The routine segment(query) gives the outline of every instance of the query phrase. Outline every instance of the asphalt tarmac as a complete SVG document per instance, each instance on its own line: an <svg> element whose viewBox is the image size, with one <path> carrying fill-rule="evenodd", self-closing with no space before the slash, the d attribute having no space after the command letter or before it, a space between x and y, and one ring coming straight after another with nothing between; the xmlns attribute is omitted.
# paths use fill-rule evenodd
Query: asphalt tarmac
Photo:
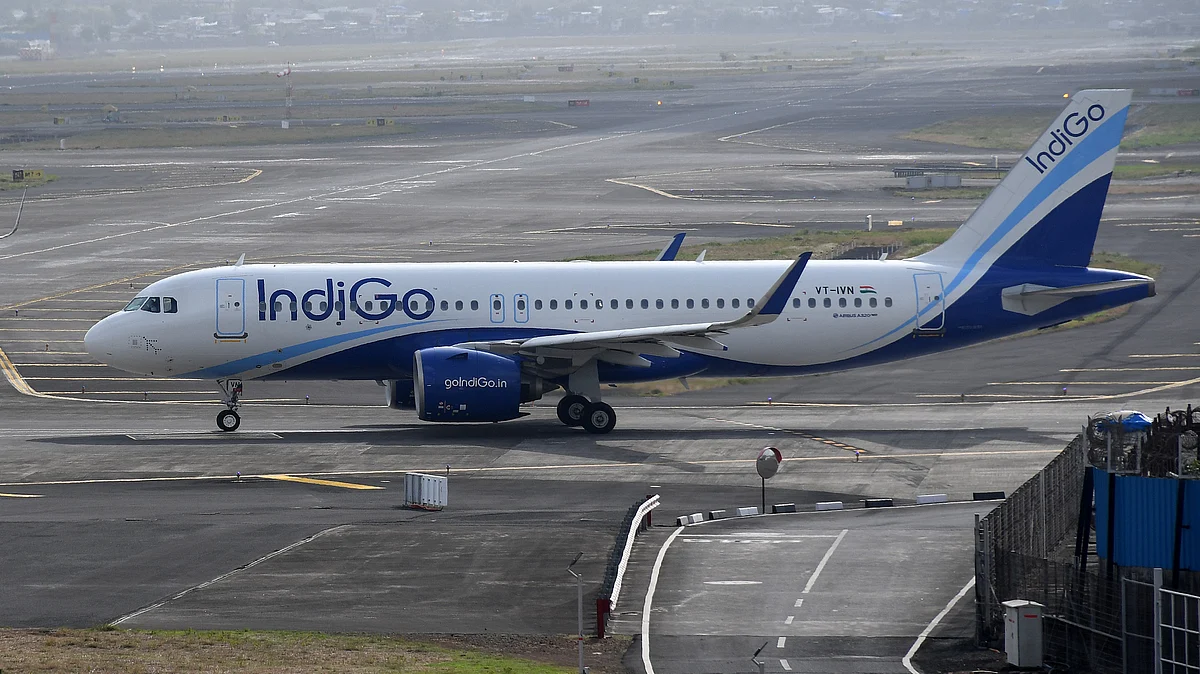
<svg viewBox="0 0 1200 674"><path fill-rule="evenodd" d="M991 161L991 152L896 139L897 134L941 118L1034 106L1052 116L1066 90L1162 81L1154 68L1114 68L1139 54L1137 45L1122 53L960 54L798 76L771 72L753 80L700 78L693 88L671 93L620 92L587 108L479 119L414 120L417 130L396 142L147 150L0 153L7 164L45 168L60 180L30 191L18 234L0 241L0 362L11 385L0 388L0 564L6 570L0 625L311 629L333 631L567 633L575 628L574 581L564 570L577 551L590 601L625 509L644 494L661 493L660 526L683 514L759 503L753 457L767 444L785 452L784 470L768 486L768 500L809 508L818 501L890 497L903 506L930 492L968 500L974 491L1013 490L1058 452L1093 412L1132 407L1151 412L1191 400L1200 382L1194 237L1200 228L1200 195L1152 192L1111 196L1096 247L1159 264L1158 294L1114 321L982 345L952 353L844 373L757 382L650 399L613 390L619 428L603 438L560 426L548 397L520 421L482 426L430 426L384 406L374 382L248 383L241 432L221 435L212 428L218 396L212 383L135 378L90 361L80 342L86 328L163 275L246 257L254 261L550 260L660 248L676 230L702 241L722 241L899 218L914 226L958 224L975 202L897 199L882 191L895 161ZM748 653L769 640L770 670L893 672L914 638L971 576L970 527L976 504L727 521L684 531L665 555L650 625L652 666L658 671L746 671ZM448 472L451 502L440 514L400 509L405 471ZM632 586L649 589L649 568L672 529L656 527L635 546ZM640 640L643 588L614 623ZM840 532L847 532L808 593L803 590ZM0 204L16 213L11 191Z"/></svg>

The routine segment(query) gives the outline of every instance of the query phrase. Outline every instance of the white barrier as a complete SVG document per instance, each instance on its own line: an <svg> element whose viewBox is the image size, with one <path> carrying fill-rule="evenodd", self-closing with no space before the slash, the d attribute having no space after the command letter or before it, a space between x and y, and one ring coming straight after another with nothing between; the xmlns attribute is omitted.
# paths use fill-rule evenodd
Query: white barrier
<svg viewBox="0 0 1200 674"><path fill-rule="evenodd" d="M691 523L690 516L680 516L676 518L676 526L685 526Z"/></svg>
<svg viewBox="0 0 1200 674"><path fill-rule="evenodd" d="M646 500L638 509L631 524L619 564L611 593L609 599L610 612L615 609L620 593L624 575L628 563L636 533L647 515L661 504L659 495L655 494Z"/></svg>
<svg viewBox="0 0 1200 674"><path fill-rule="evenodd" d="M726 512L723 508L722 509L709 511L709 520L715 520L724 518Z"/></svg>
<svg viewBox="0 0 1200 674"><path fill-rule="evenodd" d="M690 523L700 523L705 521L704 513L695 513L690 516Z"/></svg>
<svg viewBox="0 0 1200 674"><path fill-rule="evenodd" d="M841 510L845 507L842 501L831 501L829 502L818 502L816 505L816 511L822 511Z"/></svg>
<svg viewBox="0 0 1200 674"><path fill-rule="evenodd" d="M759 514L757 507L741 507L736 510L737 516L741 517L746 516L750 516Z"/></svg>
<svg viewBox="0 0 1200 674"><path fill-rule="evenodd" d="M916 504L923 504L944 503L948 502L948 496L945 494L928 494L924 495L916 495Z"/></svg>

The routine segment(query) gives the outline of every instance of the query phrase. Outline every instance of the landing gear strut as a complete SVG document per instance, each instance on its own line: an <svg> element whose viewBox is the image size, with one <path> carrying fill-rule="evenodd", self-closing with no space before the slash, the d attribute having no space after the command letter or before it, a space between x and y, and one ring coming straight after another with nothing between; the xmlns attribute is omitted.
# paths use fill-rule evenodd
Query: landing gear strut
<svg viewBox="0 0 1200 674"><path fill-rule="evenodd" d="M237 430L240 425L240 416L236 411L240 406L240 397L243 391L242 382L239 378L228 380L218 380L217 384L222 389L222 402L228 408L218 413L216 421L218 429L224 432L231 432Z"/></svg>

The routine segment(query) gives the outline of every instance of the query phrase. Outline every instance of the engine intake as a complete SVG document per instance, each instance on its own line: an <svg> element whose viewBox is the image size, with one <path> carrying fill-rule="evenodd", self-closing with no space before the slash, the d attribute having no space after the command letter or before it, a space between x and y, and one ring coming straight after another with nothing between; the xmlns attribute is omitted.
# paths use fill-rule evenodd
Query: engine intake
<svg viewBox="0 0 1200 674"><path fill-rule="evenodd" d="M426 421L449 422L480 422L509 420L521 416L519 409L522 396L520 364L515 360L487 352L450 347L431 347L414 353L415 401L418 417Z"/></svg>

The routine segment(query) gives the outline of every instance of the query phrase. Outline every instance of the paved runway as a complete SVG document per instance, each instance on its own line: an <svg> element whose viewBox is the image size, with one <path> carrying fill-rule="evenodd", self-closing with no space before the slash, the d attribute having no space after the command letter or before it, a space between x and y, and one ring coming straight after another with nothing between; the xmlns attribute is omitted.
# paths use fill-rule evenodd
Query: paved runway
<svg viewBox="0 0 1200 674"><path fill-rule="evenodd" d="M869 214L924 224L958 224L974 202L896 199L882 191L891 163L927 160L991 161L991 152L900 140L895 135L938 119L1035 106L1052 116L1063 92L1089 86L1149 86L1173 75L1112 67L1141 47L1121 53L965 54L752 78L698 78L690 90L597 94L591 109L516 114L504 119L423 119L400 141L265 147L1 153L8 163L48 169L61 179L30 192L18 234L0 242L0 367L11 386L0 388L0 560L10 581L0 602L0 625L42 626L120 623L148 627L244 627L417 632L474 631L569 632L574 626L573 582L564 569L576 551L592 594L625 508L646 493L662 493L660 517L758 502L753 456L769 443L787 456L768 498L800 504L881 496L908 503L918 494L1013 490L1062 448L1090 412L1129 407L1154 410L1191 399L1200 381L1194 241L1200 226L1200 196L1127 193L1110 199L1096 247L1159 264L1158 294L1115 321L852 372L759 382L656 399L612 392L621 422L612 436L596 437L560 426L548 398L517 422L483 426L431 427L383 406L374 382L248 383L242 431L228 436L212 431L218 393L211 383L133 377L89 361L80 342L86 328L162 276L246 256L252 262L558 259L659 248L676 230L706 242L857 225ZM966 542L974 505L723 523L690 529L674 543L661 575L660 671L738 671L764 638L776 670L893 670L912 637L971 575ZM399 481L406 470L443 471L450 465L451 507L438 515L399 510ZM833 538L848 531L800 608L794 605ZM897 602L876 613L859 590L887 586ZM708 581L763 581L770 567L782 568L777 595L765 585L703 585ZM670 531L656 529L635 550L643 563ZM0 211L16 211L15 194L6 193ZM925 548L944 551L927 564Z"/></svg>

